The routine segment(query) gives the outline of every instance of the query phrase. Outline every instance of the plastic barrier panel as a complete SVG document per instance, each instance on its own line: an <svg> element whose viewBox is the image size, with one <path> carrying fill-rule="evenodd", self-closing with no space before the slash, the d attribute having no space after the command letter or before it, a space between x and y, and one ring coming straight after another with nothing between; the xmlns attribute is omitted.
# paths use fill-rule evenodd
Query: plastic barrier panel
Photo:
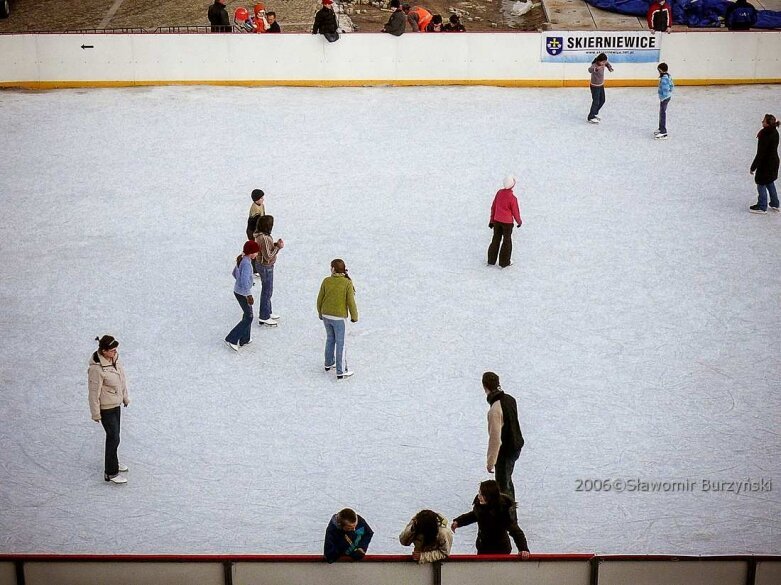
<svg viewBox="0 0 781 585"><path fill-rule="evenodd" d="M148 563L136 562L130 563L118 561L114 562L25 562L25 585L104 585L116 583L127 585L224 585L224 566L218 562L211 563L161 562Z"/></svg>
<svg viewBox="0 0 781 585"><path fill-rule="evenodd" d="M703 560L659 561L612 561L608 559L600 559L598 585L658 585L662 584L709 585L746 585L747 563L743 561L707 561Z"/></svg>
<svg viewBox="0 0 781 585"><path fill-rule="evenodd" d="M2 562L0 565L0 585L17 585L16 580L15 567L13 563Z"/></svg>
<svg viewBox="0 0 781 585"><path fill-rule="evenodd" d="M538 585L590 585L590 563L586 561L565 561L481 562L473 562L443 563L442 570L442 585L474 585L480 583L490 583L490 585L517 585L523 583Z"/></svg>
<svg viewBox="0 0 781 585"><path fill-rule="evenodd" d="M757 567L755 585L777 585L781 583L781 562L771 562L761 561L757 563Z"/></svg>
<svg viewBox="0 0 781 585"><path fill-rule="evenodd" d="M419 565L411 561L388 562L374 562L364 561L359 563L343 562L328 564L321 562L291 563L260 563L238 562L234 567L233 585L402 585L430 585L434 583L432 565Z"/></svg>

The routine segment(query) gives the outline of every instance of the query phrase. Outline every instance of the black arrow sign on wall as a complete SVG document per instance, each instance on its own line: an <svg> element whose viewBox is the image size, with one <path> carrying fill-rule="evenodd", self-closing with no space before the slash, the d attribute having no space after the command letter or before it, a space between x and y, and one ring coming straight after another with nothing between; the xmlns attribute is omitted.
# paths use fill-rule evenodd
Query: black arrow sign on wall
<svg viewBox="0 0 781 585"><path fill-rule="evenodd" d="M81 47L83 50L86 49L91 49L95 47L91 45L84 45L85 44L81 45Z"/></svg>

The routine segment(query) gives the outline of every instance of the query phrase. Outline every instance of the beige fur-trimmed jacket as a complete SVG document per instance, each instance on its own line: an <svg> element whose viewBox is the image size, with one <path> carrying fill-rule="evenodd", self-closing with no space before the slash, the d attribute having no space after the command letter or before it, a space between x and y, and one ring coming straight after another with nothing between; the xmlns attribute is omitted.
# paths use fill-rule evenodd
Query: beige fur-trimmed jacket
<svg viewBox="0 0 781 585"><path fill-rule="evenodd" d="M89 358L88 371L88 393L91 416L94 421L101 421L101 411L113 408L123 404L127 406L130 401L128 395L125 372L118 355L114 363L105 357L98 350Z"/></svg>

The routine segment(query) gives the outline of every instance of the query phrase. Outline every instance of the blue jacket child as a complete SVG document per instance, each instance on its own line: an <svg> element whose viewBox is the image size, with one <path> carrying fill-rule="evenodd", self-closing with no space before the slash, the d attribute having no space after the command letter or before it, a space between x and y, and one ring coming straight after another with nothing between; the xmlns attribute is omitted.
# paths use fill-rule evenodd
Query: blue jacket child
<svg viewBox="0 0 781 585"><path fill-rule="evenodd" d="M362 517L347 507L331 518L326 531L324 543L324 557L329 564L338 560L343 556L347 556L355 560L360 560L364 557L373 536L373 531Z"/></svg>

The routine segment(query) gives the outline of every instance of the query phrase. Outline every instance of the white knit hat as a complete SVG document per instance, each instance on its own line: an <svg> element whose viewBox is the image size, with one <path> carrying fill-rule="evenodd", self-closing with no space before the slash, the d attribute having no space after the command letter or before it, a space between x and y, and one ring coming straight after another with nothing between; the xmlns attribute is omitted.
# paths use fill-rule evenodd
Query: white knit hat
<svg viewBox="0 0 781 585"><path fill-rule="evenodd" d="M516 183L516 179L511 175L507 175L504 179L504 180L503 184L505 189L512 189L515 185Z"/></svg>

